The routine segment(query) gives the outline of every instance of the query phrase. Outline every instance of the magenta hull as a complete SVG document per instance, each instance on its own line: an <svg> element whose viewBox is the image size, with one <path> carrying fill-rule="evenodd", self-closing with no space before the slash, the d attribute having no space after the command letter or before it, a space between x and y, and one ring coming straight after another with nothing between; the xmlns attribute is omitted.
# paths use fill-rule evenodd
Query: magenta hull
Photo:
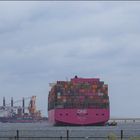
<svg viewBox="0 0 140 140"><path fill-rule="evenodd" d="M109 119L109 109L52 109L51 111L50 109L48 113L49 117L49 122L55 125L66 125L64 124L69 125L104 125Z"/></svg>

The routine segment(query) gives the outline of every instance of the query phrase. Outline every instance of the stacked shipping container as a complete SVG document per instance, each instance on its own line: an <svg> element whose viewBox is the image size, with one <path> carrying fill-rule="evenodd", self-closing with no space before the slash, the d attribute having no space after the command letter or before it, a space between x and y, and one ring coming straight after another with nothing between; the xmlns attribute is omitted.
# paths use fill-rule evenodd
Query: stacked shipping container
<svg viewBox="0 0 140 140"><path fill-rule="evenodd" d="M98 79L93 78L89 79L77 78L77 77L70 80L72 81L57 81L57 82L52 88L49 94L48 103L48 108L49 110L55 108L83 108L81 109L87 108L104 109L109 108L109 104L108 89L108 85L104 84L104 82L103 82Z"/></svg>

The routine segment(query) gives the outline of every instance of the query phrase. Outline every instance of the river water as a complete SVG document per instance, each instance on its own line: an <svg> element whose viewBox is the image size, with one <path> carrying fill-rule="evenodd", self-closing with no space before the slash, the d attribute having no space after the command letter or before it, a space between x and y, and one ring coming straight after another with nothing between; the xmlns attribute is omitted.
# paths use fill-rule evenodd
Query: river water
<svg viewBox="0 0 140 140"><path fill-rule="evenodd" d="M19 137L18 140L86 140L84 139L92 140L90 139L97 140L101 140L110 139L110 137L114 139L129 139L133 137L140 137L140 123L118 123L117 126L75 126L77 127L71 126L52 126L50 125L46 122L42 123L0 123L0 139L5 140L17 140L17 136Z"/></svg>

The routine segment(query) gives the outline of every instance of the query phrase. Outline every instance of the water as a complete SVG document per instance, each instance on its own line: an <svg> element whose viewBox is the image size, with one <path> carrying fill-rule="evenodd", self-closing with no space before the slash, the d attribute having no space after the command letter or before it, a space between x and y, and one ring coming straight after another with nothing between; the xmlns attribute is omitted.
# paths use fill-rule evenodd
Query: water
<svg viewBox="0 0 140 140"><path fill-rule="evenodd" d="M0 123L0 140L17 140L17 134L19 138L18 140L63 140L86 140L84 139L92 140L90 139L99 140L108 139L108 135L109 136L113 134L114 135L115 133L115 137L119 137L116 139L121 139L121 134L123 139L128 139L132 137L140 137L140 123L118 123L118 125L116 126L80 126L82 127L76 126L77 127L72 126L68 127L70 126L55 126L55 127L50 125L46 122L44 123Z"/></svg>

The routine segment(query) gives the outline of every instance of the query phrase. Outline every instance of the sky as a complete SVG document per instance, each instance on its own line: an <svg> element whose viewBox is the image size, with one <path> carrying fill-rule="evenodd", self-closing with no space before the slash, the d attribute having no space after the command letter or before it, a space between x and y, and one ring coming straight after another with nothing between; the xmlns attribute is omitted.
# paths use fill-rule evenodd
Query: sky
<svg viewBox="0 0 140 140"><path fill-rule="evenodd" d="M23 97L30 97L33 95L37 96L37 108L41 110L44 116L47 116L47 103L48 93L50 89L49 84L59 80L65 80L73 78L75 75L86 78L99 78L109 86L110 108L111 117L140 117L140 102L140 59L139 61L140 53L140 1L127 1L123 2L119 1L112 2L114 1L66 1L68 2L60 1L13 1L7 2L1 1L0 4L0 103L2 106L2 100L5 95L6 103L10 102L11 96L14 100L19 100Z"/></svg>

